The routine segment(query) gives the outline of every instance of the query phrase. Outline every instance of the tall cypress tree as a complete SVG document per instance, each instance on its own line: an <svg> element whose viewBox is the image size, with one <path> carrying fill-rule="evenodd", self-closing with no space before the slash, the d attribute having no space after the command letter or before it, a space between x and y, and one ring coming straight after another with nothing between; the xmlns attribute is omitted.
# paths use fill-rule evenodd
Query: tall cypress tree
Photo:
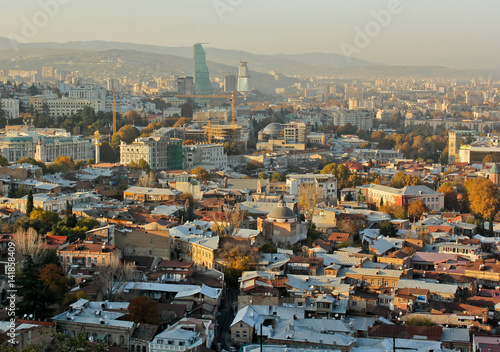
<svg viewBox="0 0 500 352"><path fill-rule="evenodd" d="M28 192L27 199L26 212L26 216L29 217L34 208L33 194L31 188Z"/></svg>
<svg viewBox="0 0 500 352"><path fill-rule="evenodd" d="M39 320L47 318L51 316L54 311L48 306L55 303L55 297L41 280L39 274L39 268L34 262L31 256L27 255L23 263L20 275L17 280L16 285L18 288L18 294L23 298L17 303L18 317L21 317L25 314L33 314L35 319Z"/></svg>

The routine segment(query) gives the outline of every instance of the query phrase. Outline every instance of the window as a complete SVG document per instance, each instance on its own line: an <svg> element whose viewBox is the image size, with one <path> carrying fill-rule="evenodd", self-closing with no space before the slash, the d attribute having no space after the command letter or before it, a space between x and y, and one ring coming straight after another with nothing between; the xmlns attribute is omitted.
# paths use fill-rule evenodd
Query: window
<svg viewBox="0 0 500 352"><path fill-rule="evenodd" d="M352 306L357 306L357 301L353 301L352 304Z"/></svg>
<svg viewBox="0 0 500 352"><path fill-rule="evenodd" d="M240 331L237 330L236 333L236 337L239 338L240 336Z"/></svg>
<svg viewBox="0 0 500 352"><path fill-rule="evenodd" d="M243 331L243 338L247 338L247 331Z"/></svg>
<svg viewBox="0 0 500 352"><path fill-rule="evenodd" d="M106 265L106 260L103 256L102 261L103 266L105 263Z"/></svg>

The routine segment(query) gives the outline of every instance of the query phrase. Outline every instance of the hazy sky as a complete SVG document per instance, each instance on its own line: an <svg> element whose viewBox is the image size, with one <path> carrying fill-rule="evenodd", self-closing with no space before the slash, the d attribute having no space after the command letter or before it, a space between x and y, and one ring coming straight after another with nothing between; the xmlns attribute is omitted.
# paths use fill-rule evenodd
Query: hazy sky
<svg viewBox="0 0 500 352"><path fill-rule="evenodd" d="M0 36L6 37L13 34L32 42L54 41L93 40L119 41L170 46L190 46L196 42L209 42L209 46L227 49L234 49L263 54L317 52L342 53L342 48L355 48L353 56L361 59L392 64L440 64L456 67L499 67L500 47L498 40L500 32L500 1L496 0L314 0L21 0L0 0ZM374 24L373 11L387 10L392 4L397 9L383 25ZM369 40L361 45L355 43L356 28L366 34L367 27L373 31ZM26 21L35 22L36 30L27 37L22 33ZM58 4L57 10L42 10L44 4Z"/></svg>

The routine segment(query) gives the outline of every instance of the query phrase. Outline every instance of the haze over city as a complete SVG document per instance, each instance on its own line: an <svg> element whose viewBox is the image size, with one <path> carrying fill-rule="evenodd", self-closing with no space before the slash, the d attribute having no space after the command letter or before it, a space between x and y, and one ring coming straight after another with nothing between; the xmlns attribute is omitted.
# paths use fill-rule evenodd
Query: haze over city
<svg viewBox="0 0 500 352"><path fill-rule="evenodd" d="M56 1L58 8L32 38L23 38L30 42L55 42L99 40L127 42L165 46L189 46L195 42L207 42L210 47L239 50L259 54L271 55L281 53L292 54L312 52L319 52L343 54L342 44L353 45L357 27L364 31L367 24L374 20L374 14L393 6L399 8L369 41L369 45L354 53L353 57L372 62L396 65L440 65L455 68L475 68L486 69L499 67L495 59L500 55L500 48L496 43L500 25L496 17L500 10L500 2L492 0L474 2L463 0L382 1L376 0L343 1L319 0L308 1L296 0L251 0L216 0L212 1L180 0L166 1L150 0L138 2L133 0L90 1ZM0 36L21 35L24 18L31 20L49 1L2 1Z"/></svg>
<svg viewBox="0 0 500 352"><path fill-rule="evenodd" d="M0 352L487 352L500 352L500 50L498 45L500 1L431 0L16 0L0 0L0 347Z"/></svg>

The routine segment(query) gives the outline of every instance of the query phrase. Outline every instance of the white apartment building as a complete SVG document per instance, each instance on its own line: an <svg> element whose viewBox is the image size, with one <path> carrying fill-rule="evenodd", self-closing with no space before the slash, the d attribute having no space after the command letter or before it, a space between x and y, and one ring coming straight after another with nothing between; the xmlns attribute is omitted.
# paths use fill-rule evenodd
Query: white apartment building
<svg viewBox="0 0 500 352"><path fill-rule="evenodd" d="M14 119L19 117L19 100L17 99L0 99L0 109L4 111L6 119Z"/></svg>
<svg viewBox="0 0 500 352"><path fill-rule="evenodd" d="M287 143L306 143L307 129L307 125L303 122L291 122L283 126L283 137Z"/></svg>
<svg viewBox="0 0 500 352"><path fill-rule="evenodd" d="M337 181L334 175L330 174L303 174L299 175L288 175L286 182L286 193L297 196L301 185L304 184L311 183L317 185L320 189L322 193L322 200L330 203L331 204L335 203L337 199Z"/></svg>
<svg viewBox="0 0 500 352"><path fill-rule="evenodd" d="M149 165L151 169L155 171L160 170L166 170L183 169L183 161L182 140L161 136L152 136L148 137L138 138L132 143L128 145L122 141L120 147L120 163L126 165L130 164L132 162L138 163L143 158Z"/></svg>
<svg viewBox="0 0 500 352"><path fill-rule="evenodd" d="M63 137L49 137L45 136L39 139L35 147L35 159L45 163L53 163L58 156L70 156L75 161L83 160L84 161L94 158L94 146L90 140L86 140L80 137L71 136Z"/></svg>
<svg viewBox="0 0 500 352"><path fill-rule="evenodd" d="M175 115L178 115L180 118L182 114L182 110L181 108L173 107L168 107L163 110L163 118L171 117Z"/></svg>
<svg viewBox="0 0 500 352"><path fill-rule="evenodd" d="M367 131L373 129L373 120L374 116L373 112L365 111L348 110L346 111L333 112L333 124L336 126L344 126L349 123L354 126L363 131Z"/></svg>
<svg viewBox="0 0 500 352"><path fill-rule="evenodd" d="M0 154L4 156L10 163L14 163L23 157L32 158L45 163L49 163L54 162L56 158L63 155L71 157L74 161L81 160L87 161L88 159L93 158L94 152L93 145L90 140L85 140L79 137L73 137L69 135L63 136L48 136L35 132L12 132L8 133L4 136L0 137Z"/></svg>
<svg viewBox="0 0 500 352"><path fill-rule="evenodd" d="M68 116L82 110L85 106L89 106L94 109L95 112L104 111L104 105L105 99L92 99L64 98L62 99L51 99L43 100L43 103L48 105L49 114L53 117Z"/></svg>
<svg viewBox="0 0 500 352"><path fill-rule="evenodd" d="M105 100L107 91L106 92L106 88L88 85L87 86L75 87L71 86L68 93L70 98L79 99L90 99Z"/></svg>
<svg viewBox="0 0 500 352"><path fill-rule="evenodd" d="M225 154L223 144L201 144L195 145L184 146L183 150L184 168L188 169L192 169L198 166L202 166L206 168L213 169L223 169L227 168L227 154Z"/></svg>
<svg viewBox="0 0 500 352"><path fill-rule="evenodd" d="M179 106L187 103L187 100L183 98L173 97L167 97L162 99L167 103L170 103L173 107L177 107Z"/></svg>
<svg viewBox="0 0 500 352"><path fill-rule="evenodd" d="M33 195L34 208L40 208L46 211L52 211L57 212L66 209L66 203L67 201L76 208L86 208L99 203L101 200L101 196L90 192L78 192L70 194L49 194L39 193ZM16 209L22 212L26 212L27 196L22 197L24 198L8 198L4 197L0 198L0 208L5 208Z"/></svg>

